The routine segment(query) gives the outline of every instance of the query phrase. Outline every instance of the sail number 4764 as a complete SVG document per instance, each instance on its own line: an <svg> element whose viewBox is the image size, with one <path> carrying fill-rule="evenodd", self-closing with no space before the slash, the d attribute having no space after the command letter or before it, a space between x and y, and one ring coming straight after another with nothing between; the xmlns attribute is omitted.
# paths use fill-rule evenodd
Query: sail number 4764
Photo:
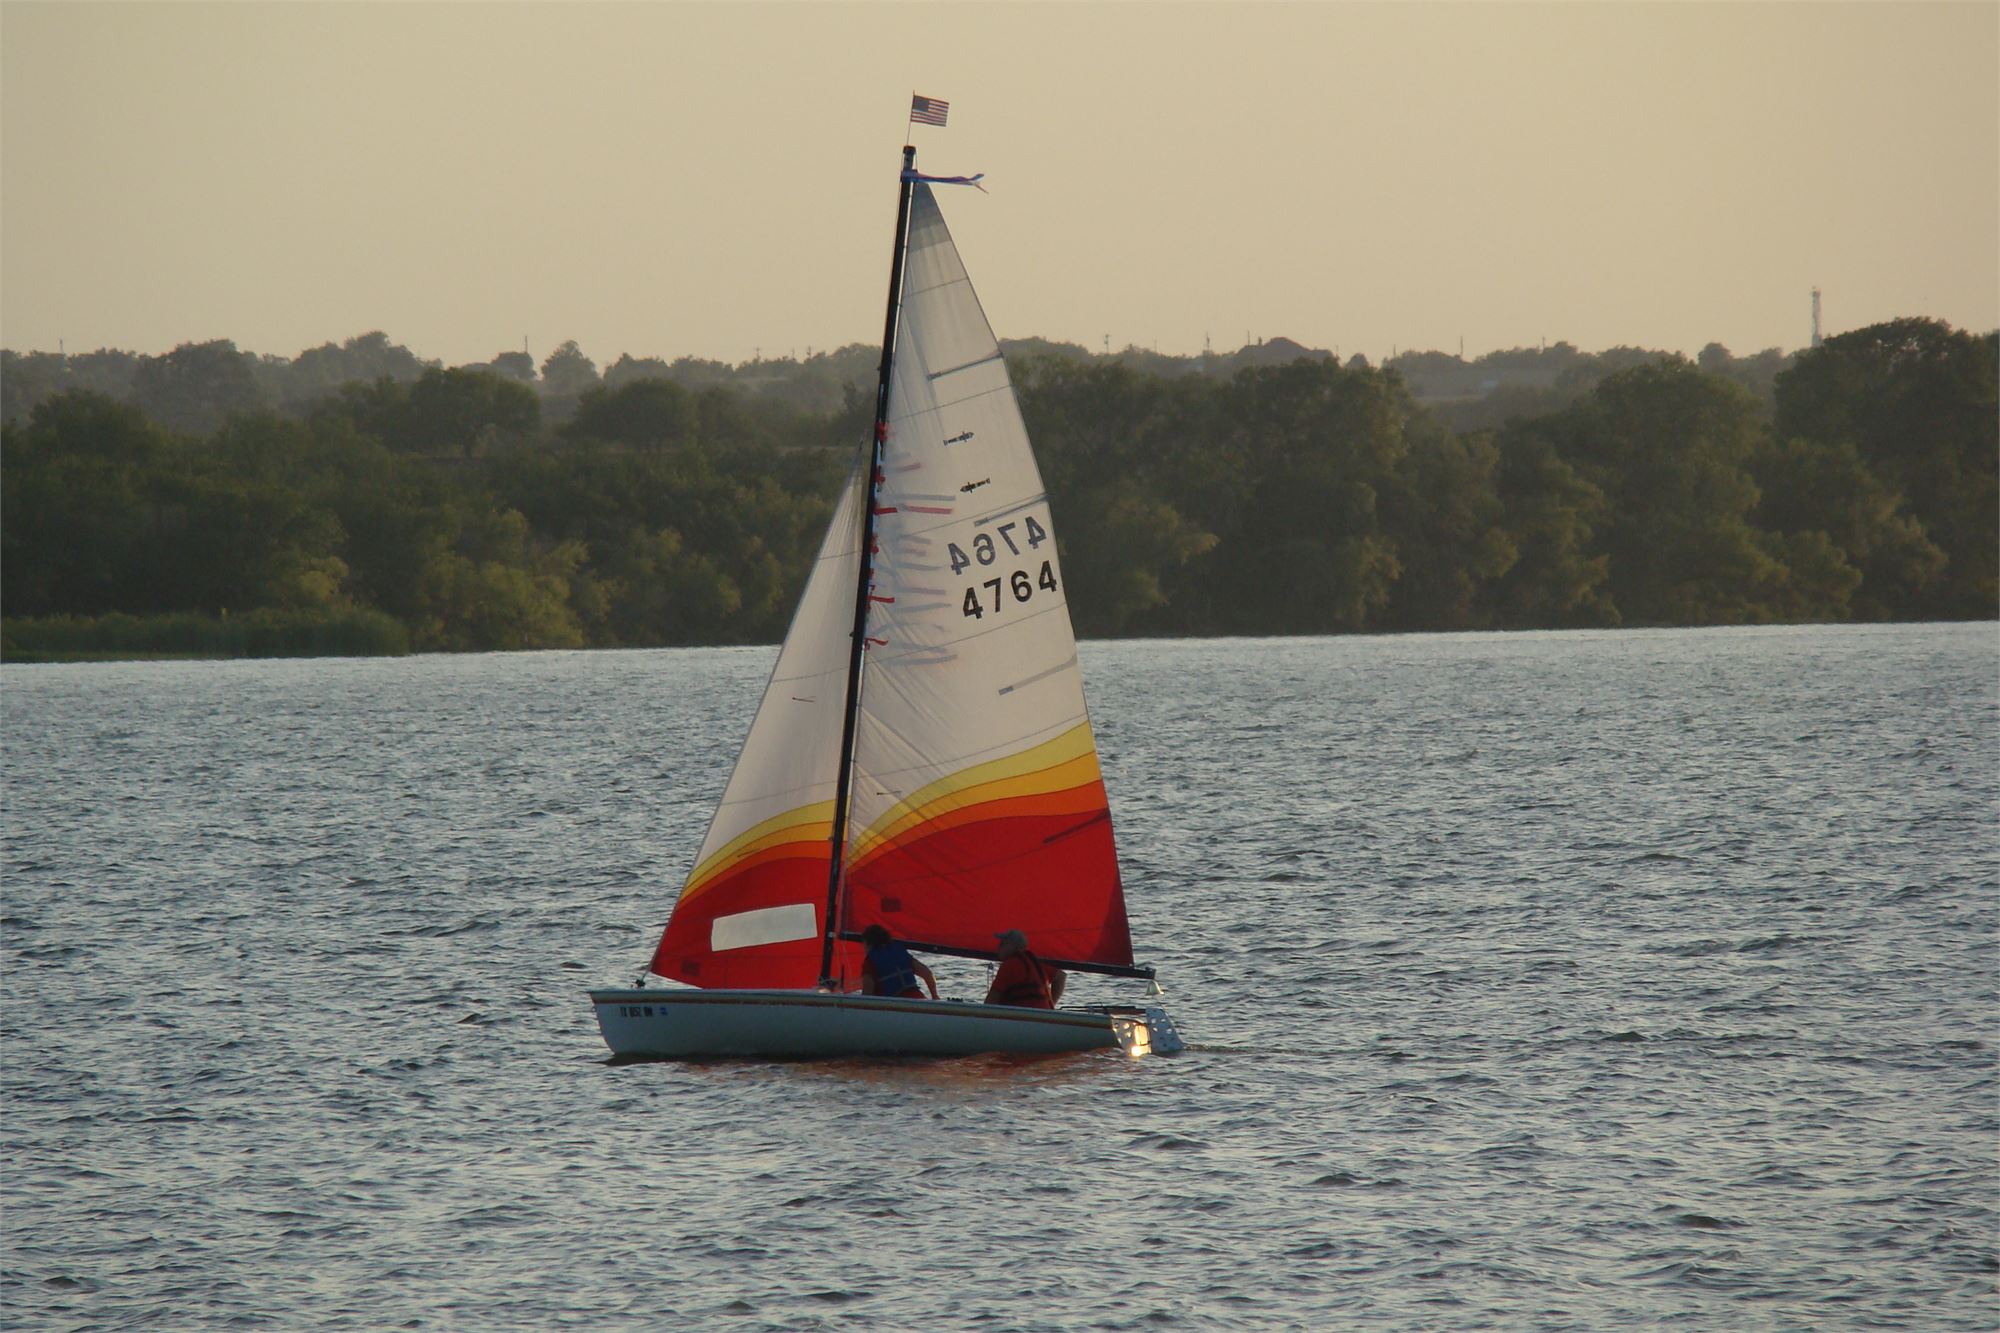
<svg viewBox="0 0 2000 1333"><path fill-rule="evenodd" d="M1058 586L1051 562L1044 560L1038 575L1032 578L1027 570L1017 568L1004 578L996 577L966 588L962 605L962 615L980 620L988 611L985 602L985 593L990 592L992 603L990 610L997 614L1005 605L1004 593L1010 593L1014 601L1024 603L1030 600L1038 589L1053 592Z"/></svg>
<svg viewBox="0 0 2000 1333"><path fill-rule="evenodd" d="M998 525L992 532L980 532L972 538L970 555L955 542L947 545L952 574L959 574L975 566L991 566L1001 558L1000 543L1004 542L1009 553L1018 556L1025 551L1032 552L1049 539L1046 529L1032 516L1019 523L1009 522ZM1058 586L1051 561L1042 560L1038 574L1019 568L966 588L962 604L962 615L979 620L987 614L986 595L990 593L992 614L1002 612L1009 593L1016 602L1027 603L1038 590L1053 592ZM1020 530L1020 541L1014 534Z"/></svg>

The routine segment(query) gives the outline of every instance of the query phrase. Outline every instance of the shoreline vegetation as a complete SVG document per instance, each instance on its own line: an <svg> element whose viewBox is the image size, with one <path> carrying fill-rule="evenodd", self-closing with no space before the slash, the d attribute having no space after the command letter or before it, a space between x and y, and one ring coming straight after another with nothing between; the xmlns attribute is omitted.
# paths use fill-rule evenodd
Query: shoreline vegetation
<svg viewBox="0 0 2000 1333"><path fill-rule="evenodd" d="M1468 361L1436 352L1404 353L1377 367L1275 338L1226 355L1099 354L1034 338L1004 345L1057 515L1079 635L1100 638L1984 619L2000 616L1999 339L1905 318L1836 336L1809 351L1736 356L1713 344L1694 359L1640 349L1523 348ZM621 358L602 372L571 342L537 365L524 351L448 369L372 333L286 358L252 355L227 342L188 344L164 355L0 353L0 661L394 655L408 652L773 643L781 638L839 486L868 427L876 350L863 346L747 364Z"/></svg>
<svg viewBox="0 0 2000 1333"><path fill-rule="evenodd" d="M0 662L17 665L106 664L126 662L174 662L408 656L421 651L411 646L407 630L392 620L356 627L340 619L289 620L287 632L256 634L234 631L227 619L184 615L138 618L115 613L98 619L61 617L13 622L0 652ZM1423 633L1536 633L1534 627L1508 627L1350 631L1356 635ZM1323 637L1305 632L1262 635L1185 635L1157 634L1126 636L1171 642L1182 639ZM1623 624L1582 629L1668 630L1690 628L1753 628L1749 625L1695 626ZM1809 628L1814 625L1857 623L1814 621L1756 622L1763 627ZM614 651L629 645L588 645L560 651ZM741 645L685 644L670 647L778 647L775 639L767 644ZM1949 620L1870 622L1897 625L1970 623ZM530 646L502 651L543 652L547 647ZM1079 637L1079 642L1103 641L1121 636Z"/></svg>
<svg viewBox="0 0 2000 1333"><path fill-rule="evenodd" d="M61 616L6 620L0 632L0 660L19 663L362 656L402 656L412 651L408 629L382 612L365 610L283 611L264 609L237 616L211 616L184 612L138 617L116 612L97 617Z"/></svg>

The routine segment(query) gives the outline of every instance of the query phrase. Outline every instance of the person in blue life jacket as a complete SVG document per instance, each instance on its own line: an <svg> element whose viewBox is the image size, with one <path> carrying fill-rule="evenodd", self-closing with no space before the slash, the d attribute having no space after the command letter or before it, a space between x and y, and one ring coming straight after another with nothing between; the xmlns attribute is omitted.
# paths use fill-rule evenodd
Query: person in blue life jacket
<svg viewBox="0 0 2000 1333"><path fill-rule="evenodd" d="M928 967L916 959L879 924L872 924L864 929L862 936L865 952L862 968L862 990L864 994L914 998L923 998L926 987L932 1000L939 998L934 976Z"/></svg>
<svg viewBox="0 0 2000 1333"><path fill-rule="evenodd" d="M1052 1009L1059 1003L1066 983L1066 975L1062 969L1043 962L1030 951L1025 933L1017 929L996 934L998 966L985 1001L989 1004Z"/></svg>

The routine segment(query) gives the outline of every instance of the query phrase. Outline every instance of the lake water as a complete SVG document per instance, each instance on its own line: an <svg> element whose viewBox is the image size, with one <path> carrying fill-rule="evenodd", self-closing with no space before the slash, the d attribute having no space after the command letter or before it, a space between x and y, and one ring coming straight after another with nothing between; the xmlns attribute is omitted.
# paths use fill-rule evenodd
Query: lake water
<svg viewBox="0 0 2000 1333"><path fill-rule="evenodd" d="M1176 1057L608 1065L583 991L639 972L696 846L772 657L766 649L0 669L5 774L0 1322L14 1329L1991 1329L1999 1318L2000 630L1984 625L1085 644L1083 658L1120 836L1138 956L1157 965L1191 1050ZM948 995L984 986L979 964L934 959ZM1077 999L1138 998L1137 984L1079 977Z"/></svg>

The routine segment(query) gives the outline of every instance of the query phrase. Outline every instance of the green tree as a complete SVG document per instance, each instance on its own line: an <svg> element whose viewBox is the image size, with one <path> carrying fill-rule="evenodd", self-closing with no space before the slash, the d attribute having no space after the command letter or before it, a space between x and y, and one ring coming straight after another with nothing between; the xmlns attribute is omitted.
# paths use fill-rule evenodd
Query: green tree
<svg viewBox="0 0 2000 1333"><path fill-rule="evenodd" d="M1498 438L1493 480L1507 538L1517 558L1485 591L1493 623L1512 628L1575 628L1617 625L1621 618L1609 592L1609 557L1598 550L1597 533L1609 514L1604 492L1580 475L1561 455L1561 419L1514 422Z"/></svg>
<svg viewBox="0 0 2000 1333"><path fill-rule="evenodd" d="M712 641L741 607L741 590L712 557L688 551L682 535L672 529L635 530L611 552L607 573L610 624L618 642L641 646Z"/></svg>
<svg viewBox="0 0 2000 1333"><path fill-rule="evenodd" d="M1491 606L1484 591L1513 567L1521 553L1506 528L1504 506L1494 486L1500 453L1488 435L1457 437L1437 429L1412 433L1410 445L1400 461L1386 522L1402 569L1383 617L1385 627L1408 629L1460 629L1484 627Z"/></svg>
<svg viewBox="0 0 2000 1333"><path fill-rule="evenodd" d="M640 448L656 449L693 440L699 427L699 415L693 398L675 383L662 379L635 379L616 388L596 388L585 393L564 432L570 436L618 443Z"/></svg>
<svg viewBox="0 0 2000 1333"><path fill-rule="evenodd" d="M520 512L494 505L488 497L472 494L451 497L437 517L440 521L413 575L415 607L408 617L418 647L459 651L582 646L582 626L570 604L570 583L586 559L581 543L549 541L537 535Z"/></svg>
<svg viewBox="0 0 2000 1333"><path fill-rule="evenodd" d="M1896 614L1987 617L2000 610L2000 419L2000 335L1974 336L1935 319L1901 319L1838 335L1804 354L1776 380L1777 433L1823 445L1851 445L1867 468L1907 505L1907 511L1948 561L1938 577L1925 583Z"/></svg>
<svg viewBox="0 0 2000 1333"><path fill-rule="evenodd" d="M305 350L290 363L279 361L273 371L264 377L267 396L292 408L305 408L349 382L370 383L381 379L404 383L416 380L428 367L407 348L393 343L379 330L346 339L341 345L330 342Z"/></svg>
<svg viewBox="0 0 2000 1333"><path fill-rule="evenodd" d="M497 354L491 361L466 366L460 368L493 374L508 380L531 386L536 383L537 377L535 362L527 351L509 351Z"/></svg>
<svg viewBox="0 0 2000 1333"><path fill-rule="evenodd" d="M240 351L231 340L182 344L163 356L141 358L136 366L132 389L134 402L154 420L174 431L207 432L221 425L232 414L257 409L266 403L257 381L256 358Z"/></svg>
<svg viewBox="0 0 2000 1333"><path fill-rule="evenodd" d="M0 420L9 423L26 420L33 408L70 388L65 358L56 354L39 352L19 354L10 350L0 350Z"/></svg>
<svg viewBox="0 0 2000 1333"><path fill-rule="evenodd" d="M1199 509L1192 516L1220 539L1207 569L1218 585L1211 601L1223 630L1239 632L1343 632L1365 629L1386 605L1402 567L1395 541L1383 525L1378 498L1393 488L1414 406L1400 380L1389 372L1344 369L1330 361L1300 361L1240 372L1225 387L1219 414L1226 455L1240 461L1251 481L1248 497L1229 523L1207 523Z"/></svg>
<svg viewBox="0 0 2000 1333"><path fill-rule="evenodd" d="M558 346L544 361L541 368L542 381L546 392L558 396L576 397L600 385L600 378L594 362L584 354L573 339Z"/></svg>
<svg viewBox="0 0 2000 1333"><path fill-rule="evenodd" d="M600 387L601 381L595 364L580 349L574 340L563 342L542 363L541 391L545 413L553 423L567 420L584 394Z"/></svg>
<svg viewBox="0 0 2000 1333"><path fill-rule="evenodd" d="M297 432L292 424L237 417L230 444L169 442L137 410L89 393L58 396L38 409L25 429L10 430L6 443L5 596L10 615L205 612L261 607L293 608L344 604L343 534L336 519L275 468L258 466L247 437Z"/></svg>
<svg viewBox="0 0 2000 1333"><path fill-rule="evenodd" d="M615 389L646 379L672 379L671 367L663 360L656 357L635 358L629 354L623 354L604 369L602 380L604 386Z"/></svg>
<svg viewBox="0 0 2000 1333"><path fill-rule="evenodd" d="M71 355L43 352L18 353L0 349L0 421L25 423L35 407L60 394L75 390L87 390L121 401L130 398L138 360L132 353L103 350Z"/></svg>
<svg viewBox="0 0 2000 1333"><path fill-rule="evenodd" d="M449 449L467 458L532 438L540 423L540 404L531 389L496 375L480 371L431 369L408 387L404 410L399 417L391 416L390 441L412 452L431 453Z"/></svg>
<svg viewBox="0 0 2000 1333"><path fill-rule="evenodd" d="M533 566L510 565L496 560L479 561L456 553L447 553L425 567L420 580L430 613L423 621L423 646L453 651L504 651L537 648L572 648L584 645L583 632L569 604L569 575L581 554L573 548L555 552Z"/></svg>
<svg viewBox="0 0 2000 1333"><path fill-rule="evenodd" d="M1822 445L1794 437L1772 440L1750 463L1761 497L1755 513L1758 526L1790 541L1821 536L1859 576L1846 613L1870 620L1890 619L1905 609L1925 605L1929 590L1948 560L1905 508L1901 496L1875 476L1850 441ZM1796 550L1802 558L1812 548L1801 546Z"/></svg>
<svg viewBox="0 0 2000 1333"><path fill-rule="evenodd" d="M160 590L150 578L145 553L152 536L174 521L152 494L147 479L169 449L164 434L137 409L85 390L55 396L36 407L25 425L7 425L0 437L0 590L0 600L8 616L95 615L118 610L151 610Z"/></svg>
<svg viewBox="0 0 2000 1333"><path fill-rule="evenodd" d="M1215 535L1197 530L1169 504L1131 486L1089 491L1071 497L1061 538L1065 576L1070 582L1066 596L1079 631L1086 634L1128 634L1149 623L1148 617L1170 605L1175 574L1182 566L1215 548Z"/></svg>
<svg viewBox="0 0 2000 1333"><path fill-rule="evenodd" d="M1785 582L1786 570L1748 522L1760 495L1746 468L1764 438L1765 427L1754 399L1741 387L1704 374L1685 361L1640 364L1605 378L1572 416L1570 456L1581 473L1603 491L1611 506L1599 539L1609 559L1609 593L1627 621L1649 624L1726 624L1769 620L1766 593Z"/></svg>

